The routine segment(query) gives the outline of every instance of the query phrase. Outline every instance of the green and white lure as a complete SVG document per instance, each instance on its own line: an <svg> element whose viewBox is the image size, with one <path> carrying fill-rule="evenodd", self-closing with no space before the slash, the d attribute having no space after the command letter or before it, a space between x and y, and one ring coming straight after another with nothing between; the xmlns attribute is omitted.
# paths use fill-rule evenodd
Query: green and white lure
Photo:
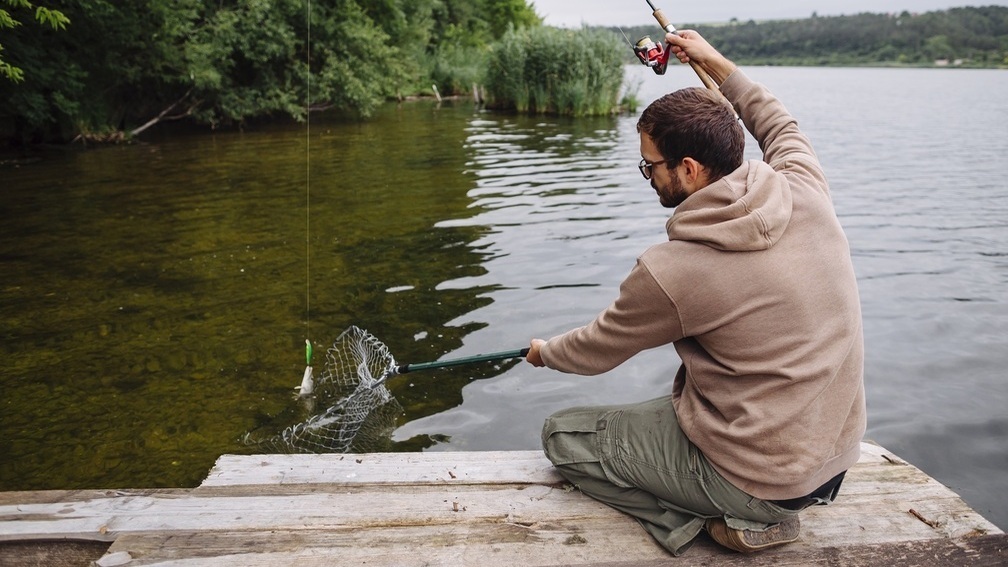
<svg viewBox="0 0 1008 567"><path fill-rule="evenodd" d="M306 339L305 341L306 347L306 366L302 380L301 385L295 388L297 390L300 397L310 396L314 390L314 383L313 370L311 365L312 355L312 346L310 340Z"/></svg>

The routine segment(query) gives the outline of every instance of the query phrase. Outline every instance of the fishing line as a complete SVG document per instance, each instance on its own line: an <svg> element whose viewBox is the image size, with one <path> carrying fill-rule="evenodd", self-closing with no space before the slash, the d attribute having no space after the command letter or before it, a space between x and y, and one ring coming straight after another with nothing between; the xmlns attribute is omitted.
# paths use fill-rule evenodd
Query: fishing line
<svg viewBox="0 0 1008 567"><path fill-rule="evenodd" d="M310 170L310 104L311 72L310 68L311 24L311 0L307 1L307 30L306 53L306 167L306 296L305 300L306 316L306 340L310 340Z"/></svg>
<svg viewBox="0 0 1008 567"><path fill-rule="evenodd" d="M305 112L306 128L306 152L305 163L306 171L305 210L306 238L305 267L306 271L305 284L305 319L306 325L305 354L306 366L303 376L301 385L298 389L301 396L310 395L314 389L312 365L312 346L310 336L311 309L310 292L311 271L310 260L310 170L310 115L311 69L310 63L311 51L311 0L308 0L306 16L306 94Z"/></svg>

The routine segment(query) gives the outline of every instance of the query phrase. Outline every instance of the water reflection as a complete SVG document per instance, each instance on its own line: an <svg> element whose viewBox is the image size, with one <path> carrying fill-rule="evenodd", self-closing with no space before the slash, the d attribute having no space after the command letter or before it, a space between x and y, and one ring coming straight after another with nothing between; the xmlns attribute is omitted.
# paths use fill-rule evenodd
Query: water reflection
<svg viewBox="0 0 1008 567"><path fill-rule="evenodd" d="M482 275L446 283L456 288L495 285L491 301L452 323L493 322L467 337L465 349L474 353L524 346L532 336L547 337L584 322L606 306L639 252L663 237L666 212L659 207L653 191L637 170L636 118L627 116L572 120L483 115L472 120L467 129L468 168L477 180L468 194L477 213L468 218L439 222L438 227L483 227L484 236L473 244L486 252ZM650 388L659 388L678 359L673 351L656 357L660 363L648 365L655 357L644 357L572 396L571 386L582 379L520 365L494 380L475 381L465 388L466 405L402 425L393 438L403 441L427 431L438 431L451 443L440 447L456 449L484 447L492 436L494 448L527 448L537 446L538 426L549 410L578 401L640 398ZM627 385L628 376L640 375L633 385ZM523 428L501 427L522 422Z"/></svg>
<svg viewBox="0 0 1008 567"><path fill-rule="evenodd" d="M5 276L2 307L3 354L0 489L195 485L221 453L240 451L238 436L291 412L291 394L301 375L305 336L321 351L347 326L359 323L387 342L402 361L431 361L460 348L466 335L486 323L450 323L486 303L494 282L462 287L442 284L483 274L482 226L436 226L439 222L478 214L466 194L474 179L466 170L465 127L473 112L472 106L435 108L419 104L387 107L376 121L360 124L315 120L310 142L310 185L307 174L309 143L303 128L265 128L254 132L167 136L139 145L47 156L43 162L4 170L0 256ZM407 421L461 403L461 388L472 376L459 374L434 381L393 382Z"/></svg>
<svg viewBox="0 0 1008 567"><path fill-rule="evenodd" d="M453 357L525 347L532 335L542 327L535 320L556 315L543 306L555 307L569 301L563 287L597 288L600 284L579 268L568 281L558 281L557 258L548 241L576 239L578 229L590 235L623 228L603 228L607 217L579 218L577 210L612 201L614 207L626 206L613 196L622 190L612 174L630 164L613 161L612 155L623 150L619 142L622 119L614 117L581 120L500 116L485 113L474 116L465 128L466 174L474 177L474 185L465 193L471 204L469 216L438 221L437 228L478 230L480 235L471 245L481 252L480 273L447 280L438 286L443 290L479 290L482 302L448 323L452 326L461 326L471 330ZM421 380L450 381L460 397L466 384L475 383L513 367L514 363L486 368L473 367L439 372L435 377L415 377L410 384L418 384ZM410 420L396 434L395 439L410 447L432 445L435 441L424 429L424 420ZM464 420L494 429L495 413L479 408L474 412L462 408L449 413L451 421L465 415ZM557 231L557 221L580 223ZM451 434L437 436L443 442L452 438ZM524 372L520 364L508 373ZM555 290L556 300L552 300L546 290ZM471 423L464 430L473 432Z"/></svg>

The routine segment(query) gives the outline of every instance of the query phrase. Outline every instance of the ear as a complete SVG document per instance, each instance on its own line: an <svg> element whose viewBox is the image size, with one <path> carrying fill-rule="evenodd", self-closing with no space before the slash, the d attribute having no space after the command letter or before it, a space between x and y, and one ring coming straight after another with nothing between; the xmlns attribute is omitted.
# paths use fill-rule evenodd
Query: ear
<svg viewBox="0 0 1008 567"><path fill-rule="evenodd" d="M706 181L707 177L706 172L706 168L698 161L690 157L684 157L681 163L681 170L684 176L684 183L688 186L692 186L697 189L707 184Z"/></svg>

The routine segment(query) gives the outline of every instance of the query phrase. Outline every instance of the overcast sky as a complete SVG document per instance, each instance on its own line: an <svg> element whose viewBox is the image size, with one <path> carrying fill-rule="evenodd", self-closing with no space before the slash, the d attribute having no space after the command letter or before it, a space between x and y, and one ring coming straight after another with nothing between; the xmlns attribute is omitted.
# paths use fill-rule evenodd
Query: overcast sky
<svg viewBox="0 0 1008 567"><path fill-rule="evenodd" d="M668 0L651 0L657 8L661 8L674 25L681 28L683 23L703 23L726 22L734 18L743 21L753 20L807 18L814 12L822 16L829 15L854 14L862 12L880 13L909 11L922 12L972 5L1008 5L1008 0L981 0L976 2L948 0L773 0L766 1L748 0L711 0L687 3ZM637 25L655 23L646 0L531 0L537 13L544 18L545 24L563 27L579 27L583 24L592 25Z"/></svg>

